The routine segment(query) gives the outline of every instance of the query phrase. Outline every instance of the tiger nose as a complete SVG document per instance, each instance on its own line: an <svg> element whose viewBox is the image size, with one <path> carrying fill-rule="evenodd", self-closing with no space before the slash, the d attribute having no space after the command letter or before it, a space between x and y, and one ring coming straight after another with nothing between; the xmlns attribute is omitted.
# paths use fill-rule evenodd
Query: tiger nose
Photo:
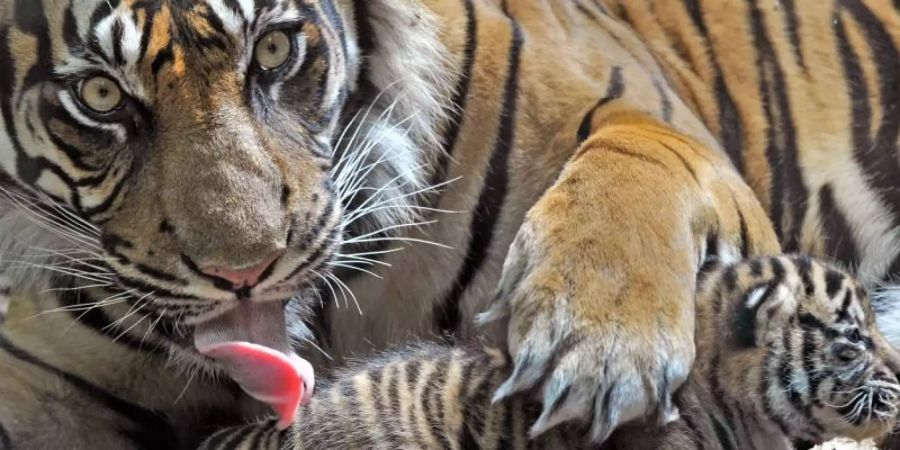
<svg viewBox="0 0 900 450"><path fill-rule="evenodd" d="M250 266L238 269L212 266L199 269L204 273L211 276L225 280L233 284L236 289L246 287L252 287L259 283L262 277L283 253L283 251L279 251L268 256L258 263Z"/></svg>

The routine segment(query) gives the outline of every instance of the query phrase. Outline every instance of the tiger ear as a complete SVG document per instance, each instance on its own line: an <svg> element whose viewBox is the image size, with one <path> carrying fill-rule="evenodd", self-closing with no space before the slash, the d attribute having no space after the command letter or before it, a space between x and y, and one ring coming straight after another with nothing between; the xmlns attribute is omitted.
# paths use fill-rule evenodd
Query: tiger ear
<svg viewBox="0 0 900 450"><path fill-rule="evenodd" d="M783 328L789 321L796 304L789 288L782 283L768 282L752 286L743 293L734 313L732 327L734 344L740 347L764 347L774 339L780 339Z"/></svg>

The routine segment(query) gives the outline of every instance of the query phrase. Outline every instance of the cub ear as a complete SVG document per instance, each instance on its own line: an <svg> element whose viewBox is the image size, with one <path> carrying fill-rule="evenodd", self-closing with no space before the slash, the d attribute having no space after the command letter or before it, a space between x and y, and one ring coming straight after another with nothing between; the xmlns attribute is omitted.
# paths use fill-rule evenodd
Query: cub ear
<svg viewBox="0 0 900 450"><path fill-rule="evenodd" d="M732 324L732 335L734 344L739 347L761 347L765 346L774 339L780 339L784 325L788 323L796 306L796 300L788 287L784 284L770 281L752 286L743 292L739 303L733 311Z"/></svg>

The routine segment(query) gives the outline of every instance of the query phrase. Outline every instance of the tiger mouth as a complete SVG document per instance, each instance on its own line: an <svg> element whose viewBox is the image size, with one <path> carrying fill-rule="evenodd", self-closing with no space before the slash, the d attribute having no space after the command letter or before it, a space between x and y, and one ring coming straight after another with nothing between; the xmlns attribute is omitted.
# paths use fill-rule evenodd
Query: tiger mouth
<svg viewBox="0 0 900 450"><path fill-rule="evenodd" d="M285 428L291 424L300 405L309 401L314 384L314 373L311 364L294 353L287 334L284 304L277 302L244 302L231 311L215 319L202 323L194 328L194 349L200 354L213 360L224 368L225 372L251 397L269 406L279 418L278 427Z"/></svg>

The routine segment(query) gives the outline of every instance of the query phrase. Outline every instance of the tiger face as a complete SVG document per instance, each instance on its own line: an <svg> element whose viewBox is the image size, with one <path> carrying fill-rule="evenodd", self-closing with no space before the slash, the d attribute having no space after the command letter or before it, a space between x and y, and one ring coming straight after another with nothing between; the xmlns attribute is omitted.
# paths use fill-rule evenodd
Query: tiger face
<svg viewBox="0 0 900 450"><path fill-rule="evenodd" d="M841 436L863 439L880 437L889 432L895 423L900 402L900 385L896 376L900 368L900 357L879 332L867 293L858 281L839 268L807 258L780 257L741 264L723 276L726 285L738 285L743 293L726 326L728 350L721 352L732 380L743 380L731 387L739 401L753 404L761 416L769 418L776 428L793 438L819 442Z"/></svg>
<svg viewBox="0 0 900 450"><path fill-rule="evenodd" d="M3 52L16 52L16 67L4 69L3 95L6 130L11 145L0 145L2 168L21 187L32 188L75 210L94 251L102 253L104 270L122 287L154 296L154 303L189 323L199 322L243 300L282 300L297 290L297 283L328 260L339 241L341 208L330 176L333 133L347 96L349 71L344 35L327 18L324 6L291 1L251 2L189 2L167 1L135 2L44 1L42 18L40 2L17 2L13 12L17 27L5 29Z"/></svg>
<svg viewBox="0 0 900 450"><path fill-rule="evenodd" d="M170 326L162 328L180 356L209 369L207 356L234 367L238 383L264 384L238 369L256 365L228 359L243 356L235 348L223 357L222 342L245 342L275 351L279 362L301 371L286 335L283 303L336 266L359 270L360 259L342 263L337 250L380 245L392 231L413 222L416 197L425 191L424 150L435 147L448 93L436 80L450 71L434 62L442 60L433 25L424 17L410 18L405 6L370 6L422 33L416 40L395 32L370 51L364 66L353 20L360 2L284 0L58 0L26 1L0 0L0 193L0 254L7 260L26 259L39 246L47 258L19 272L7 261L0 261L0 270L12 275L17 286L27 285L35 273L55 273L53 281L100 289L98 296L81 301L111 308L98 298L127 302L110 317L126 319L136 310ZM397 57L378 57L386 48L397 53Z"/></svg>

